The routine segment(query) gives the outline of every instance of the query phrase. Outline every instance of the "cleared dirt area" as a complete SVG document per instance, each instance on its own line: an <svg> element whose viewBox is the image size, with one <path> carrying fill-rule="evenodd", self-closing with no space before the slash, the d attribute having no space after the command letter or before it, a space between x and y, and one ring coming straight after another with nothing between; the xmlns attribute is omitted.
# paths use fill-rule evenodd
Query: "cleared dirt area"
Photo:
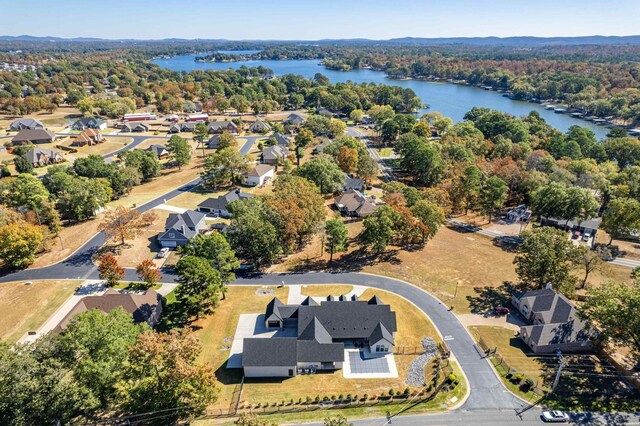
<svg viewBox="0 0 640 426"><path fill-rule="evenodd" d="M28 268L37 268L54 264L68 257L85 243L98 232L98 228L100 221L99 219L94 219L66 226L61 230L58 236L49 241L49 246L47 251L38 256L35 262Z"/></svg>
<svg viewBox="0 0 640 426"><path fill-rule="evenodd" d="M72 294L81 281L64 280L34 281L32 285L26 285L22 282L15 282L5 283L0 286L0 327L0 337L10 343L14 343L27 332L31 330L37 330Z"/></svg>
<svg viewBox="0 0 640 426"><path fill-rule="evenodd" d="M127 241L124 245L120 245L120 242L112 242L105 246L105 250L113 251L120 265L124 267L135 267L144 260L149 259L153 259L160 248L156 238L159 233L163 231L165 222L171 212L165 210L155 209L152 211L157 215L156 220L139 235L135 239Z"/></svg>
<svg viewBox="0 0 640 426"><path fill-rule="evenodd" d="M132 142L133 138L128 137L105 136L104 142L91 146L80 149L75 153L69 154L69 157L78 158L83 158L92 155L105 155L123 148ZM67 138L67 140L60 145L76 148L70 146L74 139Z"/></svg>

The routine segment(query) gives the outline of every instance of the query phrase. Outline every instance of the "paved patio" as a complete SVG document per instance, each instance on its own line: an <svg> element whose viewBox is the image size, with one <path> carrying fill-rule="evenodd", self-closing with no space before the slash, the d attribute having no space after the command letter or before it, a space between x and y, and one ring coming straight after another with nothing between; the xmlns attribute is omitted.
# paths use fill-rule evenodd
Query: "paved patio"
<svg viewBox="0 0 640 426"><path fill-rule="evenodd" d="M398 373L394 357L392 353L383 354L371 354L371 357L365 357L366 354L362 351L357 349L345 349L345 361L343 365L343 377L350 379L369 379L392 378L398 378Z"/></svg>

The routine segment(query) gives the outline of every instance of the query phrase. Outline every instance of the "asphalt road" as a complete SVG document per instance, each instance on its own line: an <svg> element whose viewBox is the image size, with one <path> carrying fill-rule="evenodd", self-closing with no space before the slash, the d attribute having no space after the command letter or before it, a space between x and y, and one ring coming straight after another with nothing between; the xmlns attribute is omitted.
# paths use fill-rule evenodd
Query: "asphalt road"
<svg viewBox="0 0 640 426"><path fill-rule="evenodd" d="M94 236L69 257L59 263L46 267L22 270L8 273L0 276L0 282L52 279L98 279L97 266L92 262L92 258L95 253L105 242L104 233L99 233ZM168 201L202 183L201 178L197 178L142 205L137 208L142 213ZM254 136L248 137L244 145L240 148L240 152L246 155L251 149L256 140L262 137ZM126 270L125 280L135 281L138 277L134 269L130 268ZM131 149L149 137L137 137L137 139L125 148ZM164 273L164 281L173 283L176 277L169 273ZM155 136L160 139L167 139L164 137Z"/></svg>
<svg viewBox="0 0 640 426"><path fill-rule="evenodd" d="M385 164L384 161L379 154L375 149L371 147L371 143L360 130L354 127L348 127L345 131L346 135L358 138L364 143L370 156L377 162L378 168L380 171L384 180L389 181L396 180L396 177L392 169Z"/></svg>

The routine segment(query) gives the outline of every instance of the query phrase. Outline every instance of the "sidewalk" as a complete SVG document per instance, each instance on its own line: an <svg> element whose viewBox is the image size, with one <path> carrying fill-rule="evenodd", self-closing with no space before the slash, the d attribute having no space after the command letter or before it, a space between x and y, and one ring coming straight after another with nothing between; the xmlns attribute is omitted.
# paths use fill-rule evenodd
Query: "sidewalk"
<svg viewBox="0 0 640 426"><path fill-rule="evenodd" d="M81 286L37 331L36 334L31 335L27 333L23 337L19 339L18 343L31 343L41 336L53 330L80 300L86 296L91 295L100 295L104 293L106 289L103 285L101 281L88 281L90 280L84 282Z"/></svg>

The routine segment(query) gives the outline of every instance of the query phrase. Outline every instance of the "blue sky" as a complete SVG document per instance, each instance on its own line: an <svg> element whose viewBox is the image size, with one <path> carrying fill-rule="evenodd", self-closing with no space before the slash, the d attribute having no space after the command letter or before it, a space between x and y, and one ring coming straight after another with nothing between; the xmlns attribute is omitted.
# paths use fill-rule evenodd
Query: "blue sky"
<svg viewBox="0 0 640 426"><path fill-rule="evenodd" d="M386 39L395 37L510 36L518 35L539 36L618 35L640 34L640 0L634 0L391 0L260 0L233 1L207 0L172 1L158 0L56 0L0 0L0 15L13 18L1 20L0 35L20 35L151 39L166 38L285 39L358 38Z"/></svg>

